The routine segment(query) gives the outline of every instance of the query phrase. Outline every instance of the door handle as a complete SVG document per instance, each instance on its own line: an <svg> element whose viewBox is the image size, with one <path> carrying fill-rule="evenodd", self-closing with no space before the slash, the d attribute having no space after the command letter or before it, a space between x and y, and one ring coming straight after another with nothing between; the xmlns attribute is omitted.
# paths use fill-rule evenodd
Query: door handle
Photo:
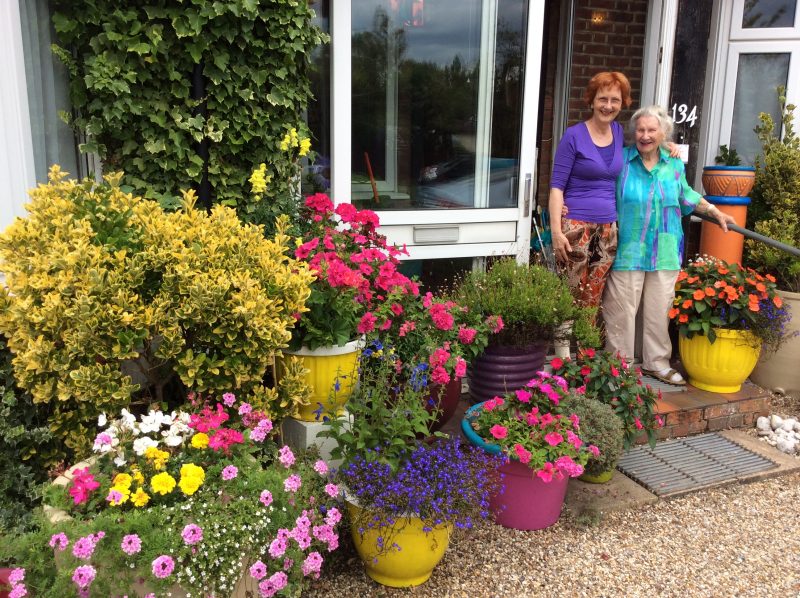
<svg viewBox="0 0 800 598"><path fill-rule="evenodd" d="M523 209L524 217L528 216L530 212L531 197L532 181L532 177L531 173L526 173L525 177L524 190L524 198Z"/></svg>

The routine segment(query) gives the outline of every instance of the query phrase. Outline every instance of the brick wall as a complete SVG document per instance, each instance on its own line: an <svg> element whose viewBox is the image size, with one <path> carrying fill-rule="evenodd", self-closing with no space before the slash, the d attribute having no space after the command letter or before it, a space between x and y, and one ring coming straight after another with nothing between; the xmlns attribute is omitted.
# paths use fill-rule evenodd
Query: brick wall
<svg viewBox="0 0 800 598"><path fill-rule="evenodd" d="M631 80L633 103L630 110L624 110L617 119L625 127L633 111L639 107L648 0L578 0L576 5L567 127L586 119L589 115L582 98L586 85L592 76L598 72L611 70L622 71ZM545 207L547 203L552 156L558 141L552 134L552 110L557 60L558 28L558 10L550 10L547 26L547 52L544 83L537 201Z"/></svg>

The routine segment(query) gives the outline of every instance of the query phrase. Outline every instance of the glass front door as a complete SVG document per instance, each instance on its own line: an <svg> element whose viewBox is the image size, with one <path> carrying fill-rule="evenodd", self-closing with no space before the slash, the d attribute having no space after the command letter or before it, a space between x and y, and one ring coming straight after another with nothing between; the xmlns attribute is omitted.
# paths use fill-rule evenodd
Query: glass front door
<svg viewBox="0 0 800 598"><path fill-rule="evenodd" d="M415 258L480 256L506 253L526 259L529 239L541 45L541 24L545 3L522 0L362 0L333 4L334 181L348 161L348 195L353 204L379 212L385 233L395 242L407 244ZM340 22L347 15L350 58L347 73L340 45L345 32ZM343 102L349 90L350 118L337 118L337 99ZM345 187L341 178L339 187L334 184L334 200L341 203ZM347 143L342 143L344 121L350 122ZM348 144L347 160L336 159ZM349 75L348 90L342 87Z"/></svg>

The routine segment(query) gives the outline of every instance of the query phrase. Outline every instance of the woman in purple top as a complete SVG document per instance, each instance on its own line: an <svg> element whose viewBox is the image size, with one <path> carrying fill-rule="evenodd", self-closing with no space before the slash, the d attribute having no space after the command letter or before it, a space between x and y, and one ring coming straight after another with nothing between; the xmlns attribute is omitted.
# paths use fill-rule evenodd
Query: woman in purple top
<svg viewBox="0 0 800 598"><path fill-rule="evenodd" d="M580 305L595 307L600 305L607 275L614 261L617 245L615 186L617 176L622 169L623 129L615 120L623 106L628 107L632 103L629 80L620 72L602 72L595 75L588 84L583 97L592 112L589 119L567 129L559 144L555 155L549 199L553 247L556 258L566 272L573 295ZM568 216L560 217L565 206Z"/></svg>

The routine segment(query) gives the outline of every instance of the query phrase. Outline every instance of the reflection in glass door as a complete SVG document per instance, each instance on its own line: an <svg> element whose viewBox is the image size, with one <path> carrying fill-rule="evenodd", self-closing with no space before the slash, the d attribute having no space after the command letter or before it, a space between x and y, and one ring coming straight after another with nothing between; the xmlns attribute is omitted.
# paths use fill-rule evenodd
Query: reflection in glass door
<svg viewBox="0 0 800 598"><path fill-rule="evenodd" d="M352 201L360 206L380 210L429 210L487 208L512 208L518 206L523 90L528 8L527 0L461 0L455 7L452 0L360 0L351 6L351 88L352 92L351 179Z"/></svg>

